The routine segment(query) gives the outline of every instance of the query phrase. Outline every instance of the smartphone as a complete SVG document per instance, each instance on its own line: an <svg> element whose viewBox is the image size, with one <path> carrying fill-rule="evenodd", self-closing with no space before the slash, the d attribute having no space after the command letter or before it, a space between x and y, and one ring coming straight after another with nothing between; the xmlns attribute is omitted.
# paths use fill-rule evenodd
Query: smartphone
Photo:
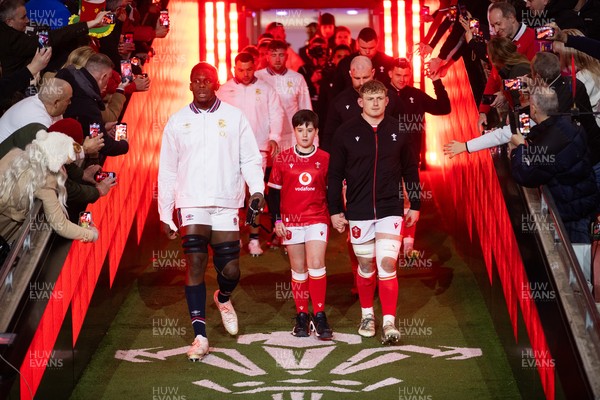
<svg viewBox="0 0 600 400"><path fill-rule="evenodd" d="M89 135L92 139L93 138L97 137L100 133L100 124L96 123L91 123L89 127Z"/></svg>
<svg viewBox="0 0 600 400"><path fill-rule="evenodd" d="M38 44L39 48L41 49L49 47L49 35L47 30L39 30L38 32L37 30Z"/></svg>
<svg viewBox="0 0 600 400"><path fill-rule="evenodd" d="M477 19L470 19L469 21L469 25L470 29L474 29L479 30L480 26L479 20Z"/></svg>
<svg viewBox="0 0 600 400"><path fill-rule="evenodd" d="M107 178L112 178L116 179L116 173L114 172L109 172L99 171L95 174L94 178L96 182L100 182Z"/></svg>
<svg viewBox="0 0 600 400"><path fill-rule="evenodd" d="M107 13L103 18L102 22L105 24L115 24L115 14L111 13Z"/></svg>
<svg viewBox="0 0 600 400"><path fill-rule="evenodd" d="M133 33L125 33L124 35L123 42L126 43L132 43L134 42L133 37Z"/></svg>
<svg viewBox="0 0 600 400"><path fill-rule="evenodd" d="M541 27L536 27L535 29L536 35L536 39L539 40L544 40L548 39L553 38L555 34L555 30L553 27L547 26L543 26Z"/></svg>
<svg viewBox="0 0 600 400"><path fill-rule="evenodd" d="M431 74L430 65L430 64L431 63L427 62L423 64L424 72L425 75L428 76Z"/></svg>
<svg viewBox="0 0 600 400"><path fill-rule="evenodd" d="M169 27L169 22L170 24L168 10L163 10L161 11L160 12L159 20L160 25L164 26L165 27Z"/></svg>
<svg viewBox="0 0 600 400"><path fill-rule="evenodd" d="M115 126L115 139L116 141L127 140L127 124L125 123L120 123Z"/></svg>
<svg viewBox="0 0 600 400"><path fill-rule="evenodd" d="M84 211L79 214L79 226L86 228L90 227L92 223L92 213L89 211Z"/></svg>
<svg viewBox="0 0 600 400"><path fill-rule="evenodd" d="M552 41L544 40L536 40L535 43L535 47L536 53L545 52L553 52L553 43Z"/></svg>
<svg viewBox="0 0 600 400"><path fill-rule="evenodd" d="M450 6L447 13L447 18L452 22L456 21L457 15L457 7L455 6Z"/></svg>
<svg viewBox="0 0 600 400"><path fill-rule="evenodd" d="M430 7L428 6L422 6L421 9L421 14L420 12L421 17L428 16L430 15Z"/></svg>
<svg viewBox="0 0 600 400"><path fill-rule="evenodd" d="M489 105L493 103L496 98L496 95L494 94L484 94L482 97L481 103L484 105Z"/></svg>
<svg viewBox="0 0 600 400"><path fill-rule="evenodd" d="M140 66L140 59L137 57L131 57L130 61L133 67L134 66Z"/></svg>
<svg viewBox="0 0 600 400"><path fill-rule="evenodd" d="M523 81L519 78L514 78L510 79L504 79L503 81L504 89L505 91L518 90L522 90L524 86Z"/></svg>
<svg viewBox="0 0 600 400"><path fill-rule="evenodd" d="M521 134L525 136L530 133L530 117L527 113L523 113L519 115L519 126Z"/></svg>
<svg viewBox="0 0 600 400"><path fill-rule="evenodd" d="M132 65L130 61L131 60L121 60L121 74L122 82L130 82L133 80L133 76Z"/></svg>

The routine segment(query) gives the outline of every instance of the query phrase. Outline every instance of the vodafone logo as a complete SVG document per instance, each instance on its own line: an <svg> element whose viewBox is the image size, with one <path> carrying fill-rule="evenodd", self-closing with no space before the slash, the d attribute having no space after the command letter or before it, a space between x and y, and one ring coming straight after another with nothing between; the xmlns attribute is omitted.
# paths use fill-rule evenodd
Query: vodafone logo
<svg viewBox="0 0 600 400"><path fill-rule="evenodd" d="M312 176L307 172L302 172L299 176L299 183L304 186L305 186L309 185L312 181Z"/></svg>

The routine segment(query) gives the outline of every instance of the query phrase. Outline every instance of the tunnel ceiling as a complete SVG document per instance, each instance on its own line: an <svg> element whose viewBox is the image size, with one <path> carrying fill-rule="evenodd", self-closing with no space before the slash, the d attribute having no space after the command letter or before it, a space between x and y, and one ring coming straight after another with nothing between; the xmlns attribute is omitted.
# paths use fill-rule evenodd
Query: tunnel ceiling
<svg viewBox="0 0 600 400"><path fill-rule="evenodd" d="M250 1L240 1L239 4L243 4L250 9L286 9L293 8L312 9L335 8L376 8L380 1L358 0L331 0L326 2L315 0L293 0L289 1L263 0L252 0Z"/></svg>

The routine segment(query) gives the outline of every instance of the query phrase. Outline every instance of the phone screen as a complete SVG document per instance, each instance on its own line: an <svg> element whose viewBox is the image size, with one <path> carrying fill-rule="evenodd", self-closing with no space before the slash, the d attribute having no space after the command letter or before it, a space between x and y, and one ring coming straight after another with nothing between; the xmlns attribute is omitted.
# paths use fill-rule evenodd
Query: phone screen
<svg viewBox="0 0 600 400"><path fill-rule="evenodd" d="M125 123L120 123L115 126L115 139L116 141L127 140L127 124Z"/></svg>
<svg viewBox="0 0 600 400"><path fill-rule="evenodd" d="M551 38L554 36L555 32L554 28L549 26L545 26L541 27L538 27L534 30L536 30L536 39L541 40L543 40Z"/></svg>
<svg viewBox="0 0 600 400"><path fill-rule="evenodd" d="M521 134L525 136L530 132L530 118L528 114L524 113L523 113L519 115L520 128Z"/></svg>
<svg viewBox="0 0 600 400"><path fill-rule="evenodd" d="M91 226L92 222L92 213L89 211L84 211L79 214L79 225L82 227L87 228Z"/></svg>
<svg viewBox="0 0 600 400"><path fill-rule="evenodd" d="M37 32L38 40L38 44L40 48L45 48L49 47L49 36L48 31L44 30L41 30Z"/></svg>
<svg viewBox="0 0 600 400"><path fill-rule="evenodd" d="M89 129L89 136L92 138L94 138L98 136L100 132L100 124L96 123L91 123Z"/></svg>
<svg viewBox="0 0 600 400"><path fill-rule="evenodd" d="M160 11L160 15L159 20L161 25L167 27L169 27L169 16L168 11L164 10L162 11Z"/></svg>
<svg viewBox="0 0 600 400"><path fill-rule="evenodd" d="M517 90L521 90L523 85L522 86L522 82L520 78L514 78L510 79L507 79L503 80L504 86L504 90L506 91Z"/></svg>
<svg viewBox="0 0 600 400"><path fill-rule="evenodd" d="M131 82L133 79L132 63L128 60L121 60L121 74L122 82L127 82L127 81Z"/></svg>

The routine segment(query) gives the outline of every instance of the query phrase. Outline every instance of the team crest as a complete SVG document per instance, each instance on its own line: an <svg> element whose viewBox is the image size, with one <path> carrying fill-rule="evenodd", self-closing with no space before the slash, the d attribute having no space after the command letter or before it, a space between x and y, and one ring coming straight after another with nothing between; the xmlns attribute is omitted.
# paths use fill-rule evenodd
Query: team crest
<svg viewBox="0 0 600 400"><path fill-rule="evenodd" d="M354 226L351 230L352 234L352 236L356 239L360 238L361 234L361 230L358 226Z"/></svg>
<svg viewBox="0 0 600 400"><path fill-rule="evenodd" d="M320 162L316 162L315 164L315 168L317 169L321 169L320 168L321 163Z"/></svg>
<svg viewBox="0 0 600 400"><path fill-rule="evenodd" d="M236 225L238 224L238 219L239 218L235 217L233 219L233 224Z"/></svg>
<svg viewBox="0 0 600 400"><path fill-rule="evenodd" d="M289 164L290 169L293 168L294 164L292 163Z"/></svg>
<svg viewBox="0 0 600 400"><path fill-rule="evenodd" d="M286 240L291 240L292 238L292 232L290 230L286 230Z"/></svg>
<svg viewBox="0 0 600 400"><path fill-rule="evenodd" d="M255 92L257 96L258 95L261 95L261 91L258 87Z"/></svg>
<svg viewBox="0 0 600 400"><path fill-rule="evenodd" d="M220 128L224 128L226 127L226 123L224 119L219 119L218 121L218 125Z"/></svg>
<svg viewBox="0 0 600 400"><path fill-rule="evenodd" d="M293 82L289 80L287 82L287 86L290 88L294 87L293 86Z"/></svg>

